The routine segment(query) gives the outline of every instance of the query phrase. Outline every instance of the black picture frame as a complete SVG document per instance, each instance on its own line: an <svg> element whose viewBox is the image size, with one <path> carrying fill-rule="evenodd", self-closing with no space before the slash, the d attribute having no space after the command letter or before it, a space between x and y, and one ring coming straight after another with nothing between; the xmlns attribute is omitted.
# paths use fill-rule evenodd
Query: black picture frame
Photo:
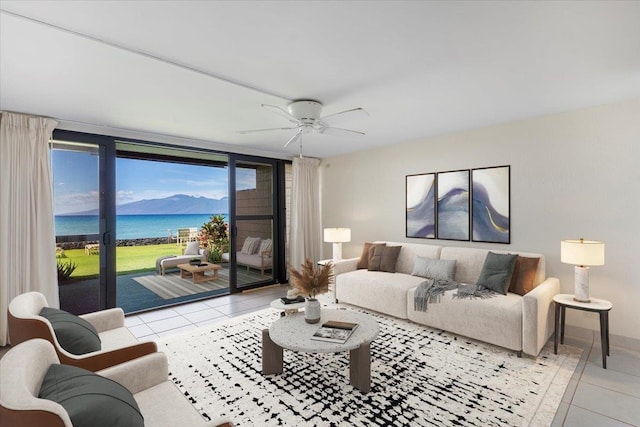
<svg viewBox="0 0 640 427"><path fill-rule="evenodd" d="M471 235L470 212L470 169L437 172L437 186L436 219L437 239L464 241L469 241Z"/></svg>
<svg viewBox="0 0 640 427"><path fill-rule="evenodd" d="M405 235L409 238L436 239L436 203L437 173L424 173L422 174L407 175L405 181L405 204L406 222Z"/></svg>
<svg viewBox="0 0 640 427"><path fill-rule="evenodd" d="M511 220L510 215L510 165L499 166L471 169L472 216L472 241L478 242L510 244L511 240L510 227Z"/></svg>

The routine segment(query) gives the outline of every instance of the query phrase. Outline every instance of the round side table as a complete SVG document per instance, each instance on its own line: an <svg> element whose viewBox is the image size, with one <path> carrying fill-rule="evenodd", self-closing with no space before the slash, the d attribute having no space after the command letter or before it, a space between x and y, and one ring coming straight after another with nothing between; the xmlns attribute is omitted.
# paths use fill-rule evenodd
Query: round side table
<svg viewBox="0 0 640 427"><path fill-rule="evenodd" d="M609 312L612 308L612 303L602 299L590 298L590 302L582 302L574 300L574 295L568 294L556 294L552 300L556 303L555 312L554 354L557 354L558 342L558 332L560 332L560 344L564 344L564 338L565 314L566 308L574 309L599 313L600 319L601 346L602 350L603 369L606 369L606 357L610 355L609 344L609 321L608 316Z"/></svg>
<svg viewBox="0 0 640 427"><path fill-rule="evenodd" d="M270 302L270 307L282 311L281 314L283 316L291 314L298 312L299 309L304 309L306 302L302 302L289 304L284 304L281 299L277 299Z"/></svg>

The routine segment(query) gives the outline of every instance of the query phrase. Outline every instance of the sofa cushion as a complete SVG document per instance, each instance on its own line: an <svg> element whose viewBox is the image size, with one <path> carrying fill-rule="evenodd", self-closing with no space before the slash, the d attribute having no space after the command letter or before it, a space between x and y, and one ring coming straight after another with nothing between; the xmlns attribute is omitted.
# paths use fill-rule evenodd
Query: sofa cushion
<svg viewBox="0 0 640 427"><path fill-rule="evenodd" d="M369 260L368 271L381 271L395 273L396 269L395 267L398 256L402 247L400 246L375 246L373 249L373 253Z"/></svg>
<svg viewBox="0 0 640 427"><path fill-rule="evenodd" d="M54 330L57 340L62 348L72 354L80 355L101 350L101 341L97 332L93 325L84 319L62 310L48 307L43 307L39 314L50 322Z"/></svg>
<svg viewBox="0 0 640 427"><path fill-rule="evenodd" d="M258 237L247 237L244 242L242 248L240 252L244 254L250 255L256 253L258 250L260 245L261 239Z"/></svg>
<svg viewBox="0 0 640 427"><path fill-rule="evenodd" d="M131 392L118 383L89 371L73 366L56 364L52 364L46 373L40 389L39 397L53 401L63 406L75 427L89 426L93 427L112 426L118 425L135 427L144 425L144 420L139 408Z"/></svg>
<svg viewBox="0 0 640 427"><path fill-rule="evenodd" d="M440 260L421 257L417 256L412 274L412 275L432 279L449 279L453 280L455 273L456 260Z"/></svg>
<svg viewBox="0 0 640 427"><path fill-rule="evenodd" d="M184 252L184 255L200 255L199 252L199 242L195 241L193 242L188 242L186 248Z"/></svg>
<svg viewBox="0 0 640 427"><path fill-rule="evenodd" d="M489 252L486 257L480 276L475 284L480 285L506 296L510 284L518 255L502 254L498 254L493 252Z"/></svg>
<svg viewBox="0 0 640 427"><path fill-rule="evenodd" d="M368 269L369 264L369 260L373 254L375 246L385 246L385 243L369 243L365 243L359 260L357 264L357 269Z"/></svg>
<svg viewBox="0 0 640 427"><path fill-rule="evenodd" d="M258 253L261 254L264 252L268 252L272 250L272 239L264 239L263 241L262 239L259 248Z"/></svg>
<svg viewBox="0 0 640 427"><path fill-rule="evenodd" d="M524 295L532 290L534 286L534 282L540 258L533 258L518 256L508 291L520 295Z"/></svg>
<svg viewBox="0 0 640 427"><path fill-rule="evenodd" d="M379 271L370 271L362 269L337 275L335 286L336 292L335 297L342 303L351 304L380 312L403 319L407 319L407 291L419 285L425 278L403 274L397 274Z"/></svg>

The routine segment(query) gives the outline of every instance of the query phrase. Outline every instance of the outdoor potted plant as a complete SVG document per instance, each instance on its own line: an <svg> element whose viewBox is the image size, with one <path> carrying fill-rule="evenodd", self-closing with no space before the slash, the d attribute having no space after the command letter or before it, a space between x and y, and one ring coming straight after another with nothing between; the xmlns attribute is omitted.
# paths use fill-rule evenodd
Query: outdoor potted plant
<svg viewBox="0 0 640 427"><path fill-rule="evenodd" d="M212 215L209 221L203 224L199 235L200 245L207 250L207 260L213 263L220 262L222 259L223 248L228 245L228 227L224 219L224 215Z"/></svg>
<svg viewBox="0 0 640 427"><path fill-rule="evenodd" d="M321 310L319 301L315 298L318 295L329 291L329 284L333 283L334 277L331 261L318 268L314 267L314 264L308 257L302 266L301 271L296 270L293 266L290 270L290 285L294 288L307 299L305 309L305 321L308 323L317 323L320 319Z"/></svg>

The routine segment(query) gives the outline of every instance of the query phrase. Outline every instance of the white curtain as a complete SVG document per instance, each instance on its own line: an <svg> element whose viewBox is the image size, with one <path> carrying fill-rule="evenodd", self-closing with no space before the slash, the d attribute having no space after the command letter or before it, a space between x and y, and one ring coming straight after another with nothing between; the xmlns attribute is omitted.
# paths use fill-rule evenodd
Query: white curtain
<svg viewBox="0 0 640 427"><path fill-rule="evenodd" d="M55 256L55 238L53 208L52 181L49 148L49 140L57 122L51 119L2 112L0 116L0 347L8 344L7 313L8 305L15 296L28 291L37 291L43 293L51 307L59 307L57 272Z"/></svg>
<svg viewBox="0 0 640 427"><path fill-rule="evenodd" d="M307 257L315 261L320 260L321 246L320 211L319 173L318 168L321 160L309 158L293 158L293 175L291 209L290 252L290 264L298 270Z"/></svg>

